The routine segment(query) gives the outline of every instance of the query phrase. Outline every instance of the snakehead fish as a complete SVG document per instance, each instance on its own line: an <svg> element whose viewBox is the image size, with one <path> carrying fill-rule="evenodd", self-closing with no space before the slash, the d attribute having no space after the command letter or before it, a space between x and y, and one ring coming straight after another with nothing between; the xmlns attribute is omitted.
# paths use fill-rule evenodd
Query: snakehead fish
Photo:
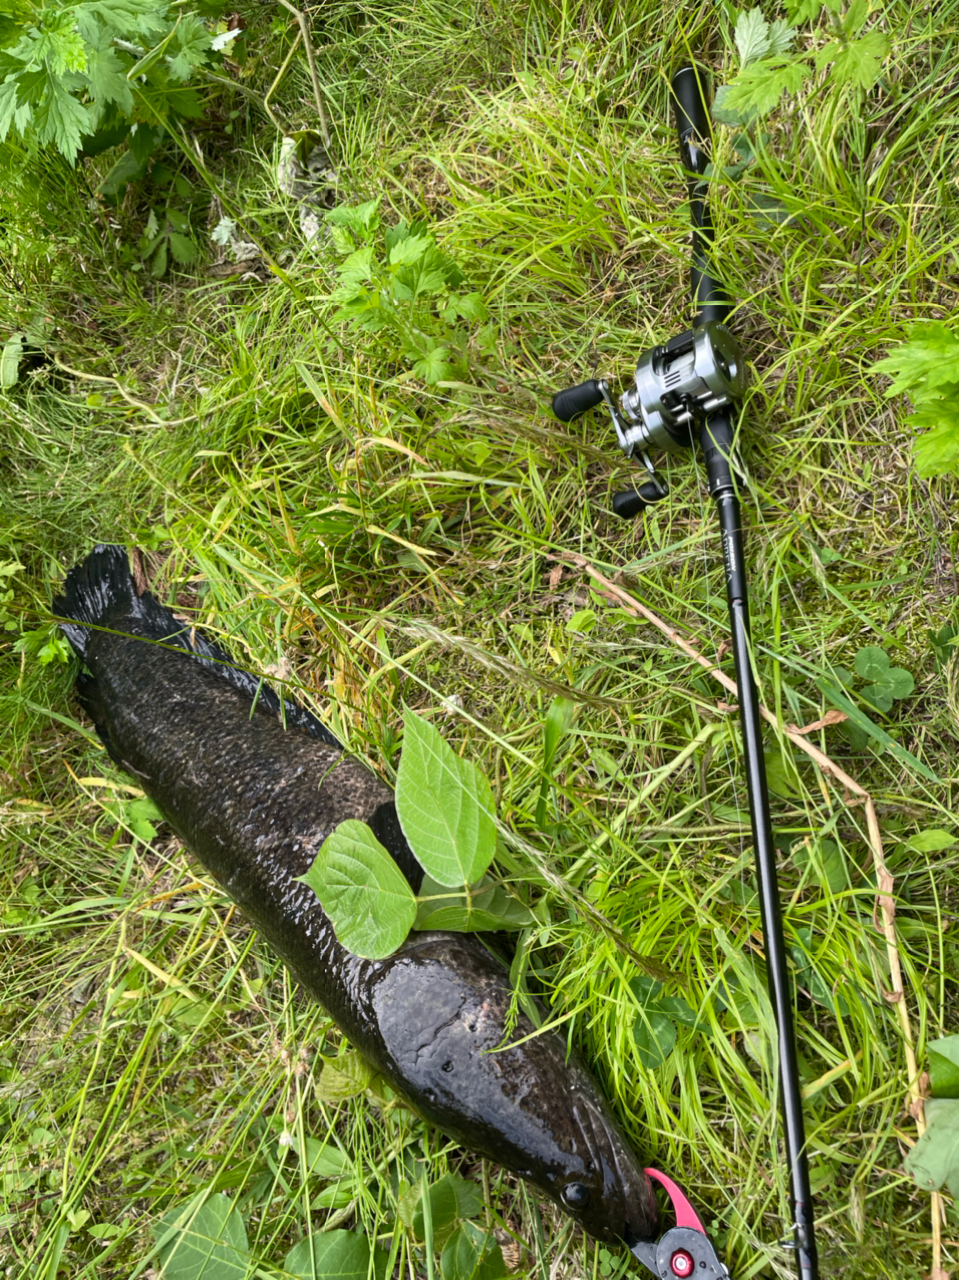
<svg viewBox="0 0 959 1280"><path fill-rule="evenodd" d="M633 1243L656 1236L659 1214L651 1183L616 1122L594 1078L556 1032L537 1033L524 1013L506 1034L512 992L507 969L476 936L444 932L416 932L387 960L364 960L343 948L312 890L300 882L325 838L346 818L366 821L416 891L423 875L400 830L392 793L361 761L348 755L321 722L235 666L217 645L178 619L148 591L137 594L124 548L102 544L70 572L53 608L85 668L77 682L78 695L112 759L135 778L184 842L267 940L308 994L322 1005L352 1044L421 1115L464 1146L521 1175L601 1241Z"/></svg>

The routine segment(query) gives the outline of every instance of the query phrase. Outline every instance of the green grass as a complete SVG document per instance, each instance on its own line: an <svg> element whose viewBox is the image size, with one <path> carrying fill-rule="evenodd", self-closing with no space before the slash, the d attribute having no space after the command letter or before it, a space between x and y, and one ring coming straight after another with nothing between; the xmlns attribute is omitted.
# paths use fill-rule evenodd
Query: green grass
<svg viewBox="0 0 959 1280"><path fill-rule="evenodd" d="M33 168L2 204L0 316L11 331L40 309L53 318L55 359L0 398L0 561L18 561L3 650L0 839L0 1261L13 1276L145 1276L159 1219L202 1188L226 1189L244 1212L254 1259L275 1269L293 1243L326 1225L362 1225L411 1276L427 1267L409 1228L404 1186L456 1170L484 1186L486 1221L519 1239L530 1275L584 1277L611 1265L513 1180L447 1143L391 1099L325 1100L320 1057L336 1054L339 1037L166 831L140 839L130 780L109 763L70 697L73 669L39 660L54 587L96 539L139 545L158 594L188 610L248 665L281 677L388 776L399 748L403 701L434 717L446 738L487 770L511 841L501 871L541 900L545 928L527 940L526 970L594 1066L638 1148L687 1187L735 1276L790 1275L786 1173L778 1154L772 1025L765 987L738 730L717 686L670 641L551 557L573 551L612 576L711 657L728 634L719 540L697 460L668 460L672 496L640 524L615 522L609 498L631 475L604 420L557 424L548 412L551 391L601 372L628 380L639 352L686 323L687 218L666 90L671 57L702 46L719 79L735 66L729 23L717 10L647 4L479 4L404 0L391 6L334 4L317 11L312 39L332 121L343 204L381 196L383 224L422 216L486 302L490 321L470 333L470 375L451 387L424 387L377 335L330 324L334 252L302 245L294 212L271 178L279 141L265 117L220 88L209 129L178 140L192 160L199 150L222 205L282 268L264 282L182 273L156 283L134 267L149 197L131 190L118 210L90 207L100 160L77 173ZM923 829L956 830L959 659L938 667L927 632L958 621L956 480L919 481L912 470L902 406L868 369L916 317L949 318L956 307L957 6L885 10L893 50L885 79L864 98L816 84L771 117L760 165L713 196L724 276L741 305L735 321L753 371L743 422L749 566L760 689L784 723L810 724L825 710L816 680L875 644L915 677L915 693L876 720L939 778L938 783L831 726L809 737L874 797L896 890L898 943L916 1048L957 1028L958 846L920 855L907 842ZM916 1131L883 938L873 925L875 883L863 809L782 736L767 732L788 941L808 954L798 1031L824 1274L869 1280L931 1269L931 1203L901 1171ZM700 1016L657 1069L645 1065L635 1035L639 953ZM244 84L264 94L290 47L286 23L250 13L257 40ZM350 1157L338 1192L309 1175L282 1133L329 1139ZM548 777L547 823L538 823L546 713L557 694L577 705ZM277 90L277 111L295 127L314 123L302 50ZM776 196L794 216L784 224L756 219L756 195ZM941 1265L957 1263L957 1218L949 1200Z"/></svg>

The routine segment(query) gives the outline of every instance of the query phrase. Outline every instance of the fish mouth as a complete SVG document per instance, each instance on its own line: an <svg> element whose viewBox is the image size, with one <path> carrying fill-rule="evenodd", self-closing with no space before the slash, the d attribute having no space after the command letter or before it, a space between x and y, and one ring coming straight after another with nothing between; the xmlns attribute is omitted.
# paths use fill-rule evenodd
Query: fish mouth
<svg viewBox="0 0 959 1280"><path fill-rule="evenodd" d="M595 1167L602 1179L601 1207L596 1215L584 1214L582 1224L591 1234L613 1242L622 1241L630 1248L638 1242L651 1239L659 1234L659 1209L653 1185L643 1166L617 1123L590 1099L582 1099L581 1125L590 1138L589 1147Z"/></svg>

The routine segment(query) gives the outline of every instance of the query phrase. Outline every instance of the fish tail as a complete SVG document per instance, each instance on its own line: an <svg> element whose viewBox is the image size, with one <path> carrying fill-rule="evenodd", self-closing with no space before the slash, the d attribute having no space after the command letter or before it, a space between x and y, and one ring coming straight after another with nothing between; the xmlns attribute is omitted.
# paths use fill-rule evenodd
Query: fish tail
<svg viewBox="0 0 959 1280"><path fill-rule="evenodd" d="M92 638L98 630L116 630L185 651L240 690L258 710L281 716L288 724L330 745L340 747L338 740L312 713L291 700L282 697L257 675L238 666L228 653L196 627L179 619L148 590L138 595L125 548L116 545L98 544L87 558L68 572L62 593L51 604L63 630L80 659L87 660ZM93 708L96 694L91 682L77 682L83 704Z"/></svg>
<svg viewBox="0 0 959 1280"><path fill-rule="evenodd" d="M53 599L52 608L73 648L82 659L86 660L92 628L101 628L109 614L138 612L139 599L136 594L126 550L118 545L98 544L86 559L71 569L65 580L62 593Z"/></svg>

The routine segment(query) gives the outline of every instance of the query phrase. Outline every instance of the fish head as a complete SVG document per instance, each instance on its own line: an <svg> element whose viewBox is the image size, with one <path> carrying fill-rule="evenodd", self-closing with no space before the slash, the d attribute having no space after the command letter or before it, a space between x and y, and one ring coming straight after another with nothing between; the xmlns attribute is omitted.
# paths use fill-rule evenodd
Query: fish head
<svg viewBox="0 0 959 1280"><path fill-rule="evenodd" d="M659 1234L659 1210L652 1181L595 1080L578 1057L566 1053L565 1041L551 1036L539 1046L534 1038L525 1047L533 1069L541 1079L558 1080L557 1047L563 1050L561 1085L550 1090L524 1117L533 1123L524 1127L528 1151L536 1157L521 1172L593 1238L612 1245L652 1239Z"/></svg>
<svg viewBox="0 0 959 1280"><path fill-rule="evenodd" d="M651 1239L658 1234L659 1212L652 1183L613 1114L595 1078L556 1030L539 1031L524 1013L516 1014L508 971L476 938L462 935L424 934L380 968L372 995L383 1051L372 1055L393 1085L424 1117L464 1145L518 1174L572 1217L591 1237L613 1245Z"/></svg>

